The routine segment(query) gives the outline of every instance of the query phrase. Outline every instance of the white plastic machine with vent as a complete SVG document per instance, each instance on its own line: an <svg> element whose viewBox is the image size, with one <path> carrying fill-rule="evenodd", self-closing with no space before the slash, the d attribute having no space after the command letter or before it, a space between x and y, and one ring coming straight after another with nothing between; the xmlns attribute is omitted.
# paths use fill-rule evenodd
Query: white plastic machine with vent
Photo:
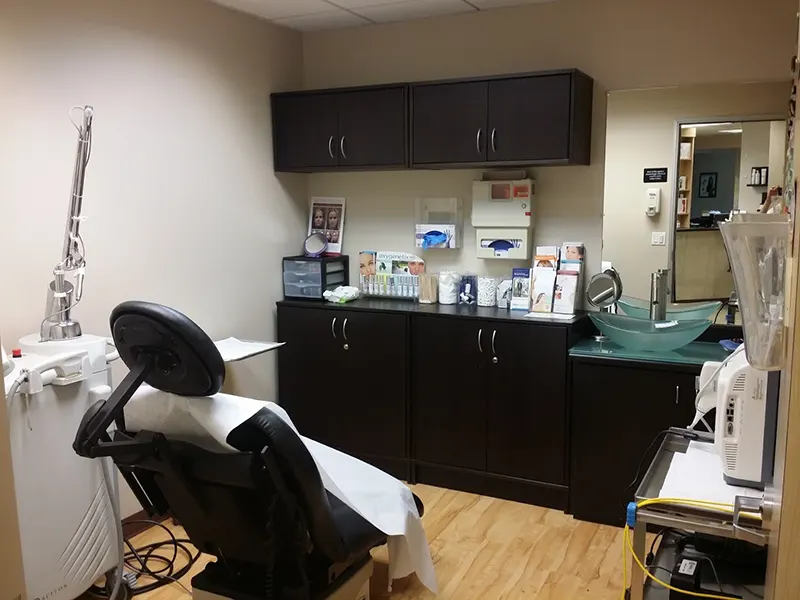
<svg viewBox="0 0 800 600"><path fill-rule="evenodd" d="M476 249L478 258L485 258L525 260L529 258L532 238L531 231L533 226L532 207L534 192L534 183L530 178L516 180L485 180L473 182L473 202L471 222L476 231Z"/></svg>
<svg viewBox="0 0 800 600"><path fill-rule="evenodd" d="M724 479L728 484L759 488L770 482L773 473L779 374L757 370L749 364L745 352L739 352L721 368L718 378L715 432L715 443L717 452L721 458Z"/></svg>

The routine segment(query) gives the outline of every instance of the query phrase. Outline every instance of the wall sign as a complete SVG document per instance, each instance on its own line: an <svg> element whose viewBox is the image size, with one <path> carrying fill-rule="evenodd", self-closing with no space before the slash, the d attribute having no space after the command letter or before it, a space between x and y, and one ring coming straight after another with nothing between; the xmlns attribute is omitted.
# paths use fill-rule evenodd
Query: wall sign
<svg viewBox="0 0 800 600"><path fill-rule="evenodd" d="M662 167L660 168L645 168L643 176L643 183L666 183L668 176L668 167Z"/></svg>

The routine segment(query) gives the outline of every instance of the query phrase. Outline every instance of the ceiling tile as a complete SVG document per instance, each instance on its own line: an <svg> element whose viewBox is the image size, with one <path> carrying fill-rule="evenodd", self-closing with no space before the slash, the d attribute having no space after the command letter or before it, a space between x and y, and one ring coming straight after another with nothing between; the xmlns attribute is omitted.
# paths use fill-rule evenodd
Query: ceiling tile
<svg viewBox="0 0 800 600"><path fill-rule="evenodd" d="M369 21L345 10L336 10L316 14L282 19L275 19L274 24L301 31L315 31L350 27L369 24Z"/></svg>
<svg viewBox="0 0 800 600"><path fill-rule="evenodd" d="M402 0L326 0L331 4L333 4L339 7L352 10L353 9L358 9L362 8L390 4L396 4Z"/></svg>
<svg viewBox="0 0 800 600"><path fill-rule="evenodd" d="M524 5L547 3L555 1L556 0L467 0L473 5L479 9L483 10L495 8L510 7Z"/></svg>
<svg viewBox="0 0 800 600"><path fill-rule="evenodd" d="M443 15L474 11L475 7L461 0L406 0L388 4L352 9L357 13L376 23L384 23L424 18Z"/></svg>
<svg viewBox="0 0 800 600"><path fill-rule="evenodd" d="M307 15L335 10L326 0L213 0L223 5L268 19L275 19Z"/></svg>

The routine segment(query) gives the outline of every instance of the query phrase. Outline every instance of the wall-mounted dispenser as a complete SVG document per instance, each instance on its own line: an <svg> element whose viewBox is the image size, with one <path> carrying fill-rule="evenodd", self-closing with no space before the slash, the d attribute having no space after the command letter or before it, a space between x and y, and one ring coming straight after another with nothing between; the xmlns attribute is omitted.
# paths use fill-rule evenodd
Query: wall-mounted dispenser
<svg viewBox="0 0 800 600"><path fill-rule="evenodd" d="M463 230L463 201L459 198L417 198L415 214L415 247L426 250L441 248L460 248L462 244Z"/></svg>
<svg viewBox="0 0 800 600"><path fill-rule="evenodd" d="M533 225L532 204L534 193L534 181L530 179L492 180L485 175L483 180L473 182L473 192L472 223L476 230L476 249L478 258L525 259L530 258L531 240L531 229Z"/></svg>
<svg viewBox="0 0 800 600"><path fill-rule="evenodd" d="M658 188L650 188L646 190L646 212L647 216L652 217L656 216L660 213L661 203L661 190Z"/></svg>

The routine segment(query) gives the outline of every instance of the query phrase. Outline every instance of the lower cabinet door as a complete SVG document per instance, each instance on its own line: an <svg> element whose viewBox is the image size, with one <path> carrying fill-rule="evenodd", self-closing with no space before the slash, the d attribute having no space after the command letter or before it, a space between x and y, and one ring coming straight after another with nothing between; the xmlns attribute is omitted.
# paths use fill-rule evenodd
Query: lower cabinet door
<svg viewBox="0 0 800 600"><path fill-rule="evenodd" d="M331 401L328 408L337 424L336 446L347 452L363 455L373 455L397 459L408 458L407 440L408 318L403 315L337 311L340 316L341 333L339 350L342 370L337 377L336 391L328 394Z"/></svg>
<svg viewBox="0 0 800 600"><path fill-rule="evenodd" d="M412 455L419 461L484 471L486 467L486 391L485 348L490 329L486 322L455 318L414 316L412 336Z"/></svg>
<svg viewBox="0 0 800 600"><path fill-rule="evenodd" d="M493 323L487 333L489 357L487 369L489 374L489 387L487 411L487 468L488 472L555 484L564 484L566 477L565 463L566 443L566 374L567 328L505 323Z"/></svg>
<svg viewBox="0 0 800 600"><path fill-rule="evenodd" d="M570 510L576 518L620 526L624 524L625 505L634 498L636 486L629 487L641 462L643 466L639 476L643 476L661 442L652 443L660 432L672 426L686 427L693 411L690 406L694 388L695 374L685 372L600 364L595 362L573 361L571 382L572 398L570 478Z"/></svg>
<svg viewBox="0 0 800 600"><path fill-rule="evenodd" d="M334 445L340 434L330 413L332 401L331 396L341 389L342 361L341 347L336 337L336 326L341 320L336 311L311 308L278 306L278 340L286 343L277 351L278 363L279 403L285 408L301 434L327 445Z"/></svg>

